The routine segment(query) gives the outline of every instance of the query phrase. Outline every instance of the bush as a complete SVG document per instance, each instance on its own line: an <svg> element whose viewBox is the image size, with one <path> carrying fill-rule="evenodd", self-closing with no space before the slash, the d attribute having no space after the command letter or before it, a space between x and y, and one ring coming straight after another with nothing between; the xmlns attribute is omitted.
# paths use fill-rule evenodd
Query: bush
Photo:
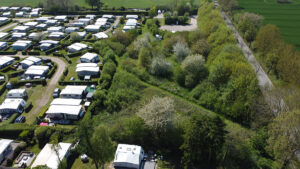
<svg viewBox="0 0 300 169"><path fill-rule="evenodd" d="M172 63L167 61L166 60L166 59L158 57L159 58L154 58L152 61L150 70L151 74L153 74L157 76L166 77L170 76L172 73Z"/></svg>
<svg viewBox="0 0 300 169"><path fill-rule="evenodd" d="M149 68L151 64L151 54L150 50L146 48L142 48L139 53L138 60L139 65L147 69L149 69Z"/></svg>
<svg viewBox="0 0 300 169"><path fill-rule="evenodd" d="M185 58L186 57L190 54L190 49L189 49L187 44L182 42L178 42L173 46L173 50L175 57L175 59L179 62L183 61Z"/></svg>
<svg viewBox="0 0 300 169"><path fill-rule="evenodd" d="M81 37L80 36L77 32L72 32L70 35L70 37L73 42L77 42L81 41Z"/></svg>

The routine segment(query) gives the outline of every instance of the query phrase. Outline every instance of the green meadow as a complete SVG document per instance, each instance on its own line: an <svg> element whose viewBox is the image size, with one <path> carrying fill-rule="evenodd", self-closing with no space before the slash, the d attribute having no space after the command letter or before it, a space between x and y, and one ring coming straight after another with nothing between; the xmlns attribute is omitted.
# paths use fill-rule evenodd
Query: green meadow
<svg viewBox="0 0 300 169"><path fill-rule="evenodd" d="M280 30L284 38L287 43L295 45L299 50L300 48L300 0L293 0L293 2L289 4L280 4L275 1L277 0L238 0L239 4L244 10L262 15L265 19L263 24L275 24Z"/></svg>
<svg viewBox="0 0 300 169"><path fill-rule="evenodd" d="M108 7L115 7L117 8L123 6L127 8L149 8L156 5L165 5L172 4L173 2L173 0L102 0L100 1L108 5ZM40 2L44 2L44 0L0 0L0 6L11 6L15 5L20 6L27 6L25 5L35 6ZM74 3L80 6L88 6L85 2L85 0L73 0ZM198 3L202 0L195 0L196 3Z"/></svg>

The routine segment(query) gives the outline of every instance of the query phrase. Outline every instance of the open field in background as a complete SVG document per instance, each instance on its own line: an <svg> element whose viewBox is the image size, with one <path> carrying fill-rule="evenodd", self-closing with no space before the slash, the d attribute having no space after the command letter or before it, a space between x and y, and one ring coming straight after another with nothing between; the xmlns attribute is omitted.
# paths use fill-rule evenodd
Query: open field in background
<svg viewBox="0 0 300 169"><path fill-rule="evenodd" d="M288 43L296 46L299 51L300 49L300 0L293 0L293 3L289 4L280 4L275 1L277 0L238 0L239 6L240 6L245 9L244 10L262 15L265 19L263 24L275 24L280 30L283 36L285 41Z"/></svg>
<svg viewBox="0 0 300 169"><path fill-rule="evenodd" d="M172 4L173 2L173 0L102 0L103 3L108 5L108 7L115 7L117 8L123 6L127 8L149 8L155 5L165 5ZM46 0L4 0L0 0L0 6L26 6L30 5L31 6L36 6L39 2L43 2ZM83 6L88 7L88 6L85 2L85 0L73 0L74 3L80 6ZM195 0L195 3L200 3L201 0Z"/></svg>

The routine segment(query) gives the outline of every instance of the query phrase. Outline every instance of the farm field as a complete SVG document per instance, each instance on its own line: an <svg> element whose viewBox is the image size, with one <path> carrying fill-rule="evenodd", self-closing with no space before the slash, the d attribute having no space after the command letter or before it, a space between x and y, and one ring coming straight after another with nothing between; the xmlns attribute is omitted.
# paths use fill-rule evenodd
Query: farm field
<svg viewBox="0 0 300 169"><path fill-rule="evenodd" d="M149 8L155 5L164 5L171 4L173 0L102 0L103 3L108 5L108 7L115 7L117 8L123 6L127 8ZM29 6L27 5L33 6L37 6L39 2L44 2L44 0L14 0L13 2L10 0L1 0L0 2L0 6ZM88 7L88 6L85 2L85 0L73 0L74 3L80 6L83 6ZM196 3L200 3L201 0L195 0Z"/></svg>
<svg viewBox="0 0 300 169"><path fill-rule="evenodd" d="M293 3L289 4L280 4L278 3L274 0L238 0L239 6L243 8L247 11L259 14L263 16L264 16L264 24L275 24L280 30L284 38L287 43L295 45L299 50L300 48L300 31L299 33L300 25L300 1L298 0L293 0Z"/></svg>

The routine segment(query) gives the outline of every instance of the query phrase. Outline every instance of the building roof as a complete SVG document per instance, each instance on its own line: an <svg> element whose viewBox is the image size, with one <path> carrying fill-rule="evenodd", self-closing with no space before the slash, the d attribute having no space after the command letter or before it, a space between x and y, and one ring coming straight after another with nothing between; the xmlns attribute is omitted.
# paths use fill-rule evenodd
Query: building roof
<svg viewBox="0 0 300 169"><path fill-rule="evenodd" d="M108 38L108 35L103 32L100 32L93 35L97 38L95 39L104 39Z"/></svg>
<svg viewBox="0 0 300 169"><path fill-rule="evenodd" d="M26 93L26 90L24 89L13 89L8 91L7 95L12 94L22 94Z"/></svg>
<svg viewBox="0 0 300 169"><path fill-rule="evenodd" d="M17 32L13 32L15 33L12 33L12 38L21 38L26 36L26 33Z"/></svg>
<svg viewBox="0 0 300 169"><path fill-rule="evenodd" d="M8 35L8 33L6 32L0 32L0 38L2 38Z"/></svg>
<svg viewBox="0 0 300 169"><path fill-rule="evenodd" d="M84 23L85 23L85 24L90 22L92 20L89 18L81 18L77 20L79 21L77 22Z"/></svg>
<svg viewBox="0 0 300 169"><path fill-rule="evenodd" d="M89 25L85 27L86 31L87 29L92 30L100 30L101 26L99 25Z"/></svg>
<svg viewBox="0 0 300 169"><path fill-rule="evenodd" d="M0 109L17 109L20 105L24 107L25 107L26 103L23 99L15 99L7 98L7 100L6 98L0 106Z"/></svg>
<svg viewBox="0 0 300 169"><path fill-rule="evenodd" d="M80 99L67 99L61 98L57 98L53 100L50 105L64 105L77 106L81 104L82 100Z"/></svg>
<svg viewBox="0 0 300 169"><path fill-rule="evenodd" d="M15 26L17 27L13 28L13 31L25 31L29 29L29 26Z"/></svg>
<svg viewBox="0 0 300 169"><path fill-rule="evenodd" d="M102 18L108 18L111 19L109 18L114 18L114 15L103 15Z"/></svg>
<svg viewBox="0 0 300 169"><path fill-rule="evenodd" d="M54 44L55 45L59 43L59 41L51 40L43 40L39 42L42 44L46 43L49 44ZM60 32L59 31L59 33L60 33Z"/></svg>
<svg viewBox="0 0 300 169"><path fill-rule="evenodd" d="M107 22L108 20L108 18L99 18L95 21L98 22Z"/></svg>
<svg viewBox="0 0 300 169"><path fill-rule="evenodd" d="M69 50L73 50L72 49L79 51L87 48L88 46L85 44L79 43L75 43L69 46L68 47Z"/></svg>
<svg viewBox="0 0 300 169"><path fill-rule="evenodd" d="M28 26L33 27L39 24L37 23L39 22L28 22L23 24L26 26Z"/></svg>
<svg viewBox="0 0 300 169"><path fill-rule="evenodd" d="M67 16L63 15L59 16L54 17L54 19L59 20L66 20L67 18Z"/></svg>
<svg viewBox="0 0 300 169"><path fill-rule="evenodd" d="M46 114L62 114L75 115L75 116L79 115L82 111L82 106L80 105L51 105L47 111L46 110Z"/></svg>
<svg viewBox="0 0 300 169"><path fill-rule="evenodd" d="M9 62L15 60L14 58L7 56L2 56L1 58L0 56L0 60L8 61Z"/></svg>
<svg viewBox="0 0 300 169"><path fill-rule="evenodd" d="M78 67L77 69L76 67L76 72L100 72L100 68L98 67Z"/></svg>
<svg viewBox="0 0 300 169"><path fill-rule="evenodd" d="M60 32L64 30L64 27L60 26L52 26L54 27L50 27L46 30L49 32Z"/></svg>
<svg viewBox="0 0 300 169"><path fill-rule="evenodd" d="M64 33L62 32L53 32L51 33L50 33L48 37L53 38L57 38L65 36L64 35Z"/></svg>
<svg viewBox="0 0 300 169"><path fill-rule="evenodd" d="M0 156L2 154L13 141L14 140L5 139L1 139L0 142Z"/></svg>
<svg viewBox="0 0 300 169"><path fill-rule="evenodd" d="M76 68L83 67L98 67L96 63L80 63L76 65Z"/></svg>
<svg viewBox="0 0 300 169"><path fill-rule="evenodd" d="M143 150L141 146L132 145L124 144L118 144L118 146L115 154L114 163L115 166L121 166L131 168L139 168L140 163L142 159L141 158L140 156L142 155L143 157Z"/></svg>
<svg viewBox="0 0 300 169"><path fill-rule="evenodd" d="M29 66L33 65L34 63L34 62L26 59L24 60L19 63L24 64L25 64Z"/></svg>
<svg viewBox="0 0 300 169"><path fill-rule="evenodd" d="M35 62L33 63L37 63L41 61L41 59L37 57L31 56L30 56L25 59L28 60Z"/></svg>
<svg viewBox="0 0 300 169"><path fill-rule="evenodd" d="M52 145L53 144L46 144L39 154L38 155L35 160L31 167L32 168L43 165L47 165L49 168L53 169L57 169L59 164L59 161L63 160L67 153L69 152L71 145L70 143L59 143L57 147L56 148L58 151L58 157Z"/></svg>
<svg viewBox="0 0 300 169"><path fill-rule="evenodd" d="M94 53L88 53L90 52L86 53L82 56L81 55L80 59L84 59L91 60L95 58L98 58L98 54Z"/></svg>
<svg viewBox="0 0 300 169"><path fill-rule="evenodd" d="M41 76L44 75L45 71L43 70L36 70L30 69L28 68L24 74L27 75Z"/></svg>
<svg viewBox="0 0 300 169"><path fill-rule="evenodd" d="M138 19L138 15L126 15L126 19Z"/></svg>
<svg viewBox="0 0 300 169"><path fill-rule="evenodd" d="M36 70L43 70L44 71L49 70L49 66L42 66L38 65L35 65L31 66L27 69Z"/></svg>

